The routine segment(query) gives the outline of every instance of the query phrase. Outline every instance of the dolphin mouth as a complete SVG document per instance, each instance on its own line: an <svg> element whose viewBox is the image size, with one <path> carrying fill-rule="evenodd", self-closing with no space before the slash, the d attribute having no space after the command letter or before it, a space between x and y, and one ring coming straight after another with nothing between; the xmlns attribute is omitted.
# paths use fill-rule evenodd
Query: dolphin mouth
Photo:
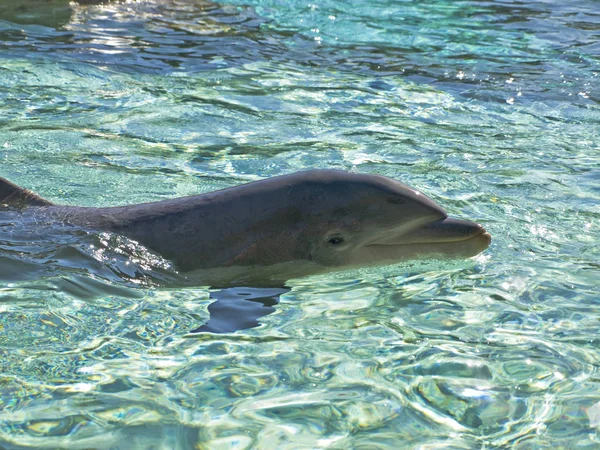
<svg viewBox="0 0 600 450"><path fill-rule="evenodd" d="M383 249L388 246L399 246L406 249L408 253L416 254L429 254L436 253L451 256L474 256L487 248L491 242L491 236L482 225L470 221L448 218L444 218L424 225L410 231L395 235L391 234L370 243L369 247Z"/></svg>

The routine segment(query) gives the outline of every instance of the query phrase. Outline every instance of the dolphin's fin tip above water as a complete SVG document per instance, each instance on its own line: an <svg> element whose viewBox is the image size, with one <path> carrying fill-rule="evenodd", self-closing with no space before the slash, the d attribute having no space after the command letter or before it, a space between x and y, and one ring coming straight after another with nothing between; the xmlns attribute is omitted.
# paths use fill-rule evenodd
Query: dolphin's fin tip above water
<svg viewBox="0 0 600 450"><path fill-rule="evenodd" d="M10 208L23 209L29 206L49 206L54 204L49 201L26 189L20 187L1 177L0 178L0 210L3 209Z"/></svg>

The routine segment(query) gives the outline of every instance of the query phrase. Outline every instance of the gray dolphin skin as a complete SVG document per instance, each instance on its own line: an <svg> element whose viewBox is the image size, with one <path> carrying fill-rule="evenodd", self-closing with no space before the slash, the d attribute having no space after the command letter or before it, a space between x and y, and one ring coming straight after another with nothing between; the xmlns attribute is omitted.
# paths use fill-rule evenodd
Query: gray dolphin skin
<svg viewBox="0 0 600 450"><path fill-rule="evenodd" d="M93 230L113 232L128 237L173 262L180 273L197 284L216 286L282 285L289 279L331 271L367 266L390 264L411 259L436 258L462 258L474 256L489 247L491 237L482 226L473 222L449 218L445 211L427 196L404 184L384 176L346 172L338 170L310 170L258 181L204 194L156 202L116 207L96 208L55 205L31 192L0 178L0 205L62 223Z"/></svg>

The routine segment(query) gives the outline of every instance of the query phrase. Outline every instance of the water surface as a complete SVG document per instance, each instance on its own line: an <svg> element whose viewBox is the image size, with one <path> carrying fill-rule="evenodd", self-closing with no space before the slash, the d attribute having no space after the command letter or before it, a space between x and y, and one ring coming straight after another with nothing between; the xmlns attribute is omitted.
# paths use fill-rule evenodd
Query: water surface
<svg viewBox="0 0 600 450"><path fill-rule="evenodd" d="M125 204L200 193L266 177L311 168L338 168L391 176L424 191L456 217L481 221L495 239L485 254L466 262L409 264L290 281L273 313L260 319L260 327L222 334L189 334L207 321L210 287L160 287L161 276L174 268L117 236L66 236L55 230L46 240L27 238L16 225L0 227L0 447L5 448L123 449L366 448L598 448L600 441L598 306L600 198L600 13L595 1L464 1L448 2L247 0L215 2L185 0L70 3L4 1L0 13L0 175L59 203L93 206Z"/></svg>

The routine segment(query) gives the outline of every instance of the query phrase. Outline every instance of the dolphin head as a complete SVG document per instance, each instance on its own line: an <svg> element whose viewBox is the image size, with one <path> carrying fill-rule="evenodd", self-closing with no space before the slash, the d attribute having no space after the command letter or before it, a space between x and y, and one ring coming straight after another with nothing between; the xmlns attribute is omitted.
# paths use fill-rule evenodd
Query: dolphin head
<svg viewBox="0 0 600 450"><path fill-rule="evenodd" d="M313 171L304 175L300 182L291 185L289 193L291 203L302 206L299 227L302 238L297 240L306 259L315 264L332 269L385 264L420 258L453 258L474 256L488 247L492 238L482 226L473 222L449 218L444 209L422 193L400 182L383 176L335 171Z"/></svg>

